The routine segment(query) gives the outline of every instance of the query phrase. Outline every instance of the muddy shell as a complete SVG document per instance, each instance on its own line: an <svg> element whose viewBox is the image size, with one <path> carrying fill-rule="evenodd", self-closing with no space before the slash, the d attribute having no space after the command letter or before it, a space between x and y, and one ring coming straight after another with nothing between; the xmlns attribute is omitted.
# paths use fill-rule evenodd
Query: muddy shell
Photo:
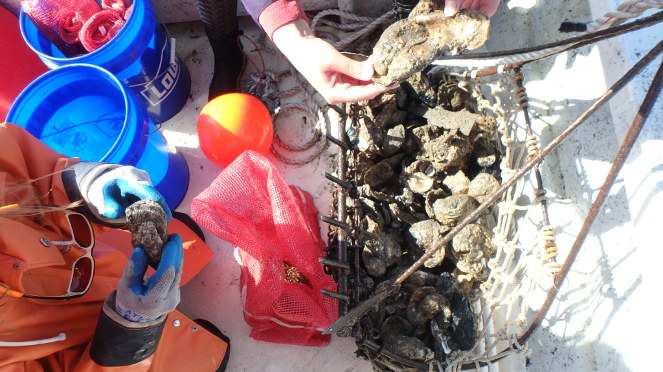
<svg viewBox="0 0 663 372"><path fill-rule="evenodd" d="M421 0L407 18L396 22L387 28L383 33L373 49L372 58L375 72L377 76L373 79L376 84L384 86L389 86L405 80L414 74L422 70L436 58L449 51L456 53L465 50L475 49L484 44L488 37L490 23L486 15L480 12L471 10L462 10L452 17L446 16L443 11L443 0Z"/></svg>
<svg viewBox="0 0 663 372"><path fill-rule="evenodd" d="M154 267L157 267L160 261L163 245L168 241L168 218L162 206L157 202L150 200L141 200L130 205L125 211L128 222L127 228L131 233L131 244L135 247L140 247L146 252L149 258L148 263Z"/></svg>

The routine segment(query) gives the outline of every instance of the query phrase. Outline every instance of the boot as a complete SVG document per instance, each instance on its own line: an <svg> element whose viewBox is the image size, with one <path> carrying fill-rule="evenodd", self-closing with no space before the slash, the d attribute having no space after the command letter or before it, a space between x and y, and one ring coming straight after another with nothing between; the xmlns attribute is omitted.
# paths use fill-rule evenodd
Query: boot
<svg viewBox="0 0 663 372"><path fill-rule="evenodd" d="M237 28L235 31L218 39L209 38L210 43L214 54L214 73L210 84L208 100L211 100L216 97L226 93L239 92L240 90L239 84L246 64L246 58L243 52L239 39L240 32Z"/></svg>
<svg viewBox="0 0 663 372"><path fill-rule="evenodd" d="M214 74L210 84L208 101L222 94L239 91L239 84L246 62L238 37L241 33L238 27L237 10L237 0L194 0L214 54Z"/></svg>

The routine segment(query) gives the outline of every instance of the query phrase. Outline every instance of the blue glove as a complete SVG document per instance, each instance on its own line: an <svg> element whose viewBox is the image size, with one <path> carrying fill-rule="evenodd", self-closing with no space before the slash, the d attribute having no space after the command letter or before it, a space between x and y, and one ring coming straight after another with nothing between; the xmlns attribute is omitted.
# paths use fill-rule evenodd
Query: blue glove
<svg viewBox="0 0 663 372"><path fill-rule="evenodd" d="M152 186L147 184L136 182L129 182L123 179L113 179L104 184L102 189L103 193L104 209L106 210L101 215L105 217L114 219L125 217L125 209L134 203L141 200L152 200L159 203L163 208L168 218L168 221L172 220L172 214L162 195Z"/></svg>
<svg viewBox="0 0 663 372"><path fill-rule="evenodd" d="M135 322L151 322L175 309L180 299L180 290L179 285L182 272L183 256L182 238L177 234L172 234L163 249L160 263L155 273L145 280L144 276L148 266L148 255L140 248L135 248L123 275L119 281L115 303L115 311L125 319Z"/></svg>

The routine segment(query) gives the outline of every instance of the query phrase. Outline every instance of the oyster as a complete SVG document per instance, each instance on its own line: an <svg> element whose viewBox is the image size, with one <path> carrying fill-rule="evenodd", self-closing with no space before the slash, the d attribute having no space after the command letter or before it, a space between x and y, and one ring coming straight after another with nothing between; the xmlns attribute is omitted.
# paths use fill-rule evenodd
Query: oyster
<svg viewBox="0 0 663 372"><path fill-rule="evenodd" d="M467 194L470 186L470 180L461 169L459 171L453 174L448 176L443 180L443 184L450 190L452 194Z"/></svg>
<svg viewBox="0 0 663 372"><path fill-rule="evenodd" d="M134 247L139 247L147 253L149 264L156 268L160 261L163 246L168 241L168 218L162 206L157 202L150 200L141 200L132 204L124 210L128 221L127 229L131 232L131 242Z"/></svg>
<svg viewBox="0 0 663 372"><path fill-rule="evenodd" d="M435 354L419 339L415 337L404 336L411 333L412 325L406 320L397 316L393 316L386 319L382 327L382 334L385 342L384 347L388 350L396 354L409 359L423 361L431 360Z"/></svg>
<svg viewBox="0 0 663 372"><path fill-rule="evenodd" d="M468 195L462 194L454 195L435 201L433 205L433 209L436 219L447 226L453 226L472 212L476 208L477 204L475 199Z"/></svg>
<svg viewBox="0 0 663 372"><path fill-rule="evenodd" d="M486 199L499 189L500 185L499 181L491 175L486 173L481 173L474 178L470 183L468 191L468 195L474 197L479 203L483 203Z"/></svg>
<svg viewBox="0 0 663 372"><path fill-rule="evenodd" d="M379 277L385 274L386 270L398 261L402 253L402 249L396 240L388 234L378 229L375 223L369 220L368 224L374 226L369 226L366 232L362 233L359 240L363 247L362 256L362 260L368 274L374 277Z"/></svg>
<svg viewBox="0 0 663 372"><path fill-rule="evenodd" d="M486 42L489 32L489 21L486 15L480 12L472 10L462 10L452 17L444 16L442 0L421 0L407 18L396 22L387 28L383 33L373 49L372 58L375 71L378 76L373 79L378 85L389 86L405 80L415 73L424 69L436 58L446 52L457 53L464 50L470 50L478 48Z"/></svg>

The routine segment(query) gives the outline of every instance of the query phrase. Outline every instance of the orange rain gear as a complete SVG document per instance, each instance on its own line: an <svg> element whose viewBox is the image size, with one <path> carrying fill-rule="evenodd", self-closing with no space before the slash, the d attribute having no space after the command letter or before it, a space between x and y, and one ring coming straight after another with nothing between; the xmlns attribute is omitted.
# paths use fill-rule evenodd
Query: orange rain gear
<svg viewBox="0 0 663 372"><path fill-rule="evenodd" d="M123 230L113 230L93 224L97 238L93 253L96 265L93 283L86 294L78 298L41 300L11 297L0 288L0 342L16 342L48 339L63 333L67 336L65 340L20 347L0 347L0 371L77 371L214 371L222 364L229 345L177 311L169 312L156 352L150 357L132 365L112 368L99 366L90 357L90 344L103 304L110 292L115 289L127 263L131 249L129 233ZM25 287L33 288L37 285L49 286L49 278L63 275L66 282L69 278L70 270L52 269L64 263L64 258L56 246L46 247L39 242L42 237L55 241L70 240L70 230L63 213L53 212L41 215L39 219L26 217L0 217L0 283L12 290L23 292ZM56 153L18 126L6 123L0 125L0 207L25 201L25 190L9 193L9 187L30 184L41 204L66 205L70 202L64 189L60 173L64 167L78 161ZM179 221L173 220L170 232L177 232L183 236L185 254L182 285L200 270L210 259L211 251L194 233ZM110 334L95 337L114 337Z"/></svg>

